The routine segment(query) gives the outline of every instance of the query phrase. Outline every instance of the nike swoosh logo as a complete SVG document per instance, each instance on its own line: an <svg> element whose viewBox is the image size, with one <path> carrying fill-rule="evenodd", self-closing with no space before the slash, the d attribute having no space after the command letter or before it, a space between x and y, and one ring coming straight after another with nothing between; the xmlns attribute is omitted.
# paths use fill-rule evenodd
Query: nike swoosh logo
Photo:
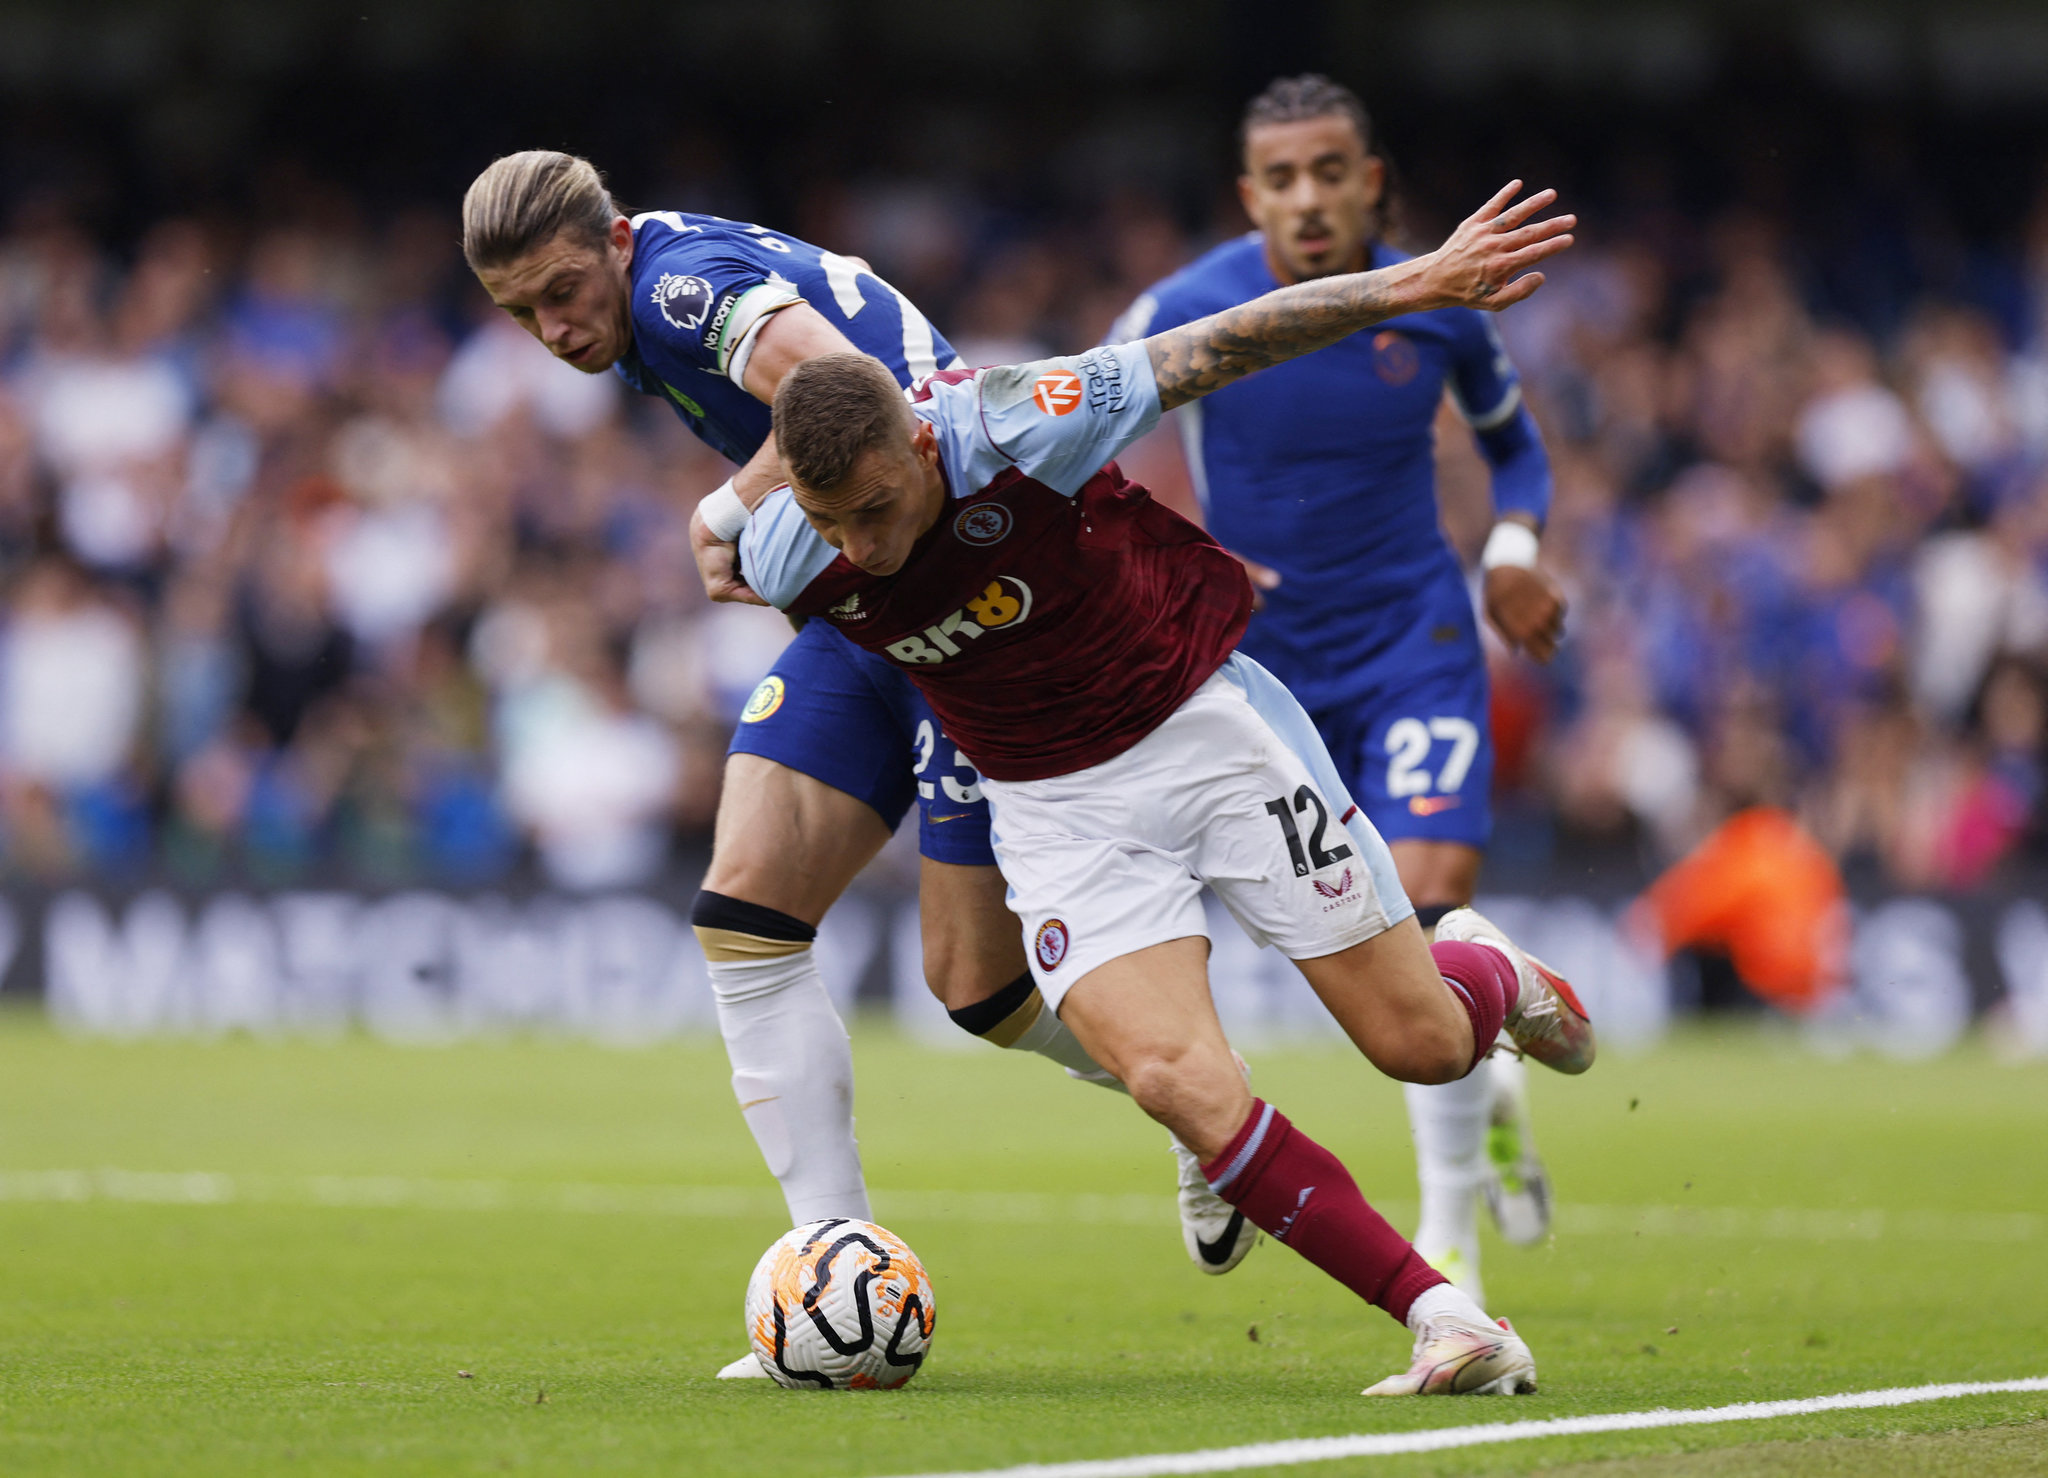
<svg viewBox="0 0 2048 1478"><path fill-rule="evenodd" d="M963 819L974 813L957 813L950 815L929 817L930 822L936 824Z"/></svg>
<svg viewBox="0 0 2048 1478"><path fill-rule="evenodd" d="M1243 1212L1233 1212L1224 1232L1213 1241L1196 1238L1197 1248L1204 1262L1211 1266L1219 1266L1228 1261L1245 1223Z"/></svg>
<svg viewBox="0 0 2048 1478"><path fill-rule="evenodd" d="M1409 802L1409 808L1412 814L1420 816L1431 816L1458 806L1461 802L1461 796L1439 796L1437 797L1414 797Z"/></svg>
<svg viewBox="0 0 2048 1478"><path fill-rule="evenodd" d="M771 1095L744 1102L739 1105L742 1112L753 1107L769 1102L775 1101L780 1095Z"/></svg>

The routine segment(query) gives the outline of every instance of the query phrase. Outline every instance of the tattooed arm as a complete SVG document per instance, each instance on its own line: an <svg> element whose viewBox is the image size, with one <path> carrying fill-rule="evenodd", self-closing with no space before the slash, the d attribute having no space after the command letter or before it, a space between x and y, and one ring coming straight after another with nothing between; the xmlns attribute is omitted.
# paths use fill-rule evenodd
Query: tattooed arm
<svg viewBox="0 0 2048 1478"><path fill-rule="evenodd" d="M1439 250L1386 269L1328 277L1278 289L1240 306L1154 336L1145 341L1164 410L1194 400L1254 372L1316 350L1388 318L1452 305L1498 310L1530 296L1545 280L1540 272L1522 272L1571 245L1575 216L1567 215L1530 223L1532 215L1557 199L1548 189L1510 208L1507 204L1522 187L1518 180L1508 185L1458 228Z"/></svg>

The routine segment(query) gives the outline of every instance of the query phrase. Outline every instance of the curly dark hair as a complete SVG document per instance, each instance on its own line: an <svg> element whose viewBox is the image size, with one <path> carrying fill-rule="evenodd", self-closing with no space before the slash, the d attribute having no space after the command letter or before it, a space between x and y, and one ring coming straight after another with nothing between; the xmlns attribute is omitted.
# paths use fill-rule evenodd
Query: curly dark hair
<svg viewBox="0 0 2048 1478"><path fill-rule="evenodd" d="M1255 127L1335 116L1347 119L1354 126L1366 155L1378 157L1385 173L1382 195L1373 210L1372 229L1378 238L1398 244L1405 240L1404 193L1396 162L1375 145L1374 129L1363 102L1354 91L1318 72L1276 79L1247 103L1238 127L1238 161L1243 167L1250 133Z"/></svg>
<svg viewBox="0 0 2048 1478"><path fill-rule="evenodd" d="M1275 79L1247 104L1240 122L1238 138L1240 158L1253 128L1262 125L1293 122L1328 116L1342 116L1352 122L1367 153L1374 153L1372 123L1360 98L1352 90L1317 72Z"/></svg>

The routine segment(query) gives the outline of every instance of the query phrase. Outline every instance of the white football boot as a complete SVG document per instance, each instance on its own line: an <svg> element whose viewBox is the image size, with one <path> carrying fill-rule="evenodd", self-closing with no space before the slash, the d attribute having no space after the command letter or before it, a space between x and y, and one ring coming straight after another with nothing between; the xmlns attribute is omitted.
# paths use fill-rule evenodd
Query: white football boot
<svg viewBox="0 0 2048 1478"><path fill-rule="evenodd" d="M1209 1188L1199 1157L1174 1138L1169 1142L1178 1166L1178 1209L1184 1244L1192 1262L1204 1274L1221 1275L1234 1269L1254 1247L1260 1232L1243 1215Z"/></svg>
<svg viewBox="0 0 2048 1478"><path fill-rule="evenodd" d="M1411 1367L1407 1371L1388 1377L1367 1388L1362 1394L1369 1396L1481 1394L1533 1394L1537 1389L1535 1364L1529 1348L1504 1318L1489 1324L1449 1315L1427 1321L1417 1330Z"/></svg>
<svg viewBox="0 0 2048 1478"><path fill-rule="evenodd" d="M1177 1199L1184 1244L1191 1261L1205 1274L1220 1275L1235 1269L1258 1242L1259 1231L1244 1215L1210 1189L1199 1158L1174 1136L1169 1142L1178 1167ZM1233 1049L1231 1056L1248 1087L1250 1070L1242 1055Z"/></svg>
<svg viewBox="0 0 2048 1478"><path fill-rule="evenodd" d="M1494 947L1504 955L1517 972L1520 999L1503 1024L1517 1051L1567 1075L1583 1073L1593 1064L1596 1048L1593 1029L1584 1008L1565 979L1514 945L1498 927L1470 907L1461 907L1445 915L1436 925L1437 942L1470 942Z"/></svg>
<svg viewBox="0 0 2048 1478"><path fill-rule="evenodd" d="M1489 1125L1486 1142L1488 1176L1481 1188L1489 1210L1503 1237L1514 1245L1526 1246L1538 1244L1549 1234L1552 1215L1552 1192L1545 1168L1536 1148L1524 1080L1525 1070L1518 1056L1500 1051L1491 1060ZM1454 1273L1436 1264L1455 1283L1463 1283Z"/></svg>
<svg viewBox="0 0 2048 1478"><path fill-rule="evenodd" d="M720 1380L745 1379L772 1379L756 1354L750 1350L746 1355L721 1368L715 1377Z"/></svg>

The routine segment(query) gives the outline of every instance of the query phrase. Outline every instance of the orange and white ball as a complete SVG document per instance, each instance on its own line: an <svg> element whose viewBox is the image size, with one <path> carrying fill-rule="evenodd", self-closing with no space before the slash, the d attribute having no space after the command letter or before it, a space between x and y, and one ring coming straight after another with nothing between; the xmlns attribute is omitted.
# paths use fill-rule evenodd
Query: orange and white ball
<svg viewBox="0 0 2048 1478"><path fill-rule="evenodd" d="M795 1389L893 1389L906 1383L922 1365L936 1327L932 1285L920 1261L904 1242L880 1226L853 1219L829 1219L794 1228L768 1248L752 1273L746 1300L746 1322L753 1349L767 1373L784 1387Z"/></svg>

